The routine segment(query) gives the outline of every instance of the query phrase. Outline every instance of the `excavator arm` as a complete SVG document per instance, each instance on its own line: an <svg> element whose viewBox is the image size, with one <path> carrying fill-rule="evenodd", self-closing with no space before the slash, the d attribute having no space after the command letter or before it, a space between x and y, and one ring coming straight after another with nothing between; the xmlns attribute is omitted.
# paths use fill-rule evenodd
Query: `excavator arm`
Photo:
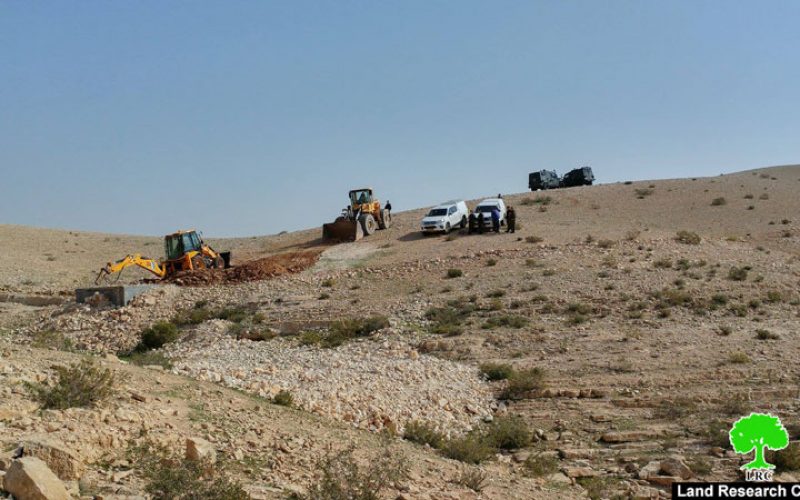
<svg viewBox="0 0 800 500"><path fill-rule="evenodd" d="M160 263L156 260L141 256L140 254L128 255L124 258L113 263L108 263L105 267L100 270L94 284L98 284L103 277L120 272L130 266L138 266L154 274L162 279L166 274L166 269L162 267Z"/></svg>

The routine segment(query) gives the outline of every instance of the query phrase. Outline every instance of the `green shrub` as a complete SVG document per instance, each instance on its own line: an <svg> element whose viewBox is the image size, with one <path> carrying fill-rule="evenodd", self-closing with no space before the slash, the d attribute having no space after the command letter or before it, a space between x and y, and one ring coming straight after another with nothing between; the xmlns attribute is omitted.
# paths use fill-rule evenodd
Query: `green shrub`
<svg viewBox="0 0 800 500"><path fill-rule="evenodd" d="M445 457L467 463L477 464L488 458L494 454L496 450L489 444L481 433L477 431L473 431L461 437L446 441L441 449Z"/></svg>
<svg viewBox="0 0 800 500"><path fill-rule="evenodd" d="M411 421L406 426L404 430L403 438L409 441L423 445L429 445L431 448L440 449L445 442L445 436L439 432L431 425L427 423L419 421Z"/></svg>
<svg viewBox="0 0 800 500"><path fill-rule="evenodd" d="M319 345L323 339L323 335L317 331L309 330L301 333L299 337L299 344L302 346L308 346Z"/></svg>
<svg viewBox="0 0 800 500"><path fill-rule="evenodd" d="M428 309L425 314L426 319L432 322L430 329L431 333L449 336L455 336L462 333L462 329L461 325L463 321L462 312L458 309L448 306Z"/></svg>
<svg viewBox="0 0 800 500"><path fill-rule="evenodd" d="M166 369L172 369L172 364L170 359L160 352L149 351L139 352L134 351L130 355L121 357L130 363L139 366L160 366Z"/></svg>
<svg viewBox="0 0 800 500"><path fill-rule="evenodd" d="M321 283L322 286L325 287L333 287L335 284L335 280L332 278L325 278Z"/></svg>
<svg viewBox="0 0 800 500"><path fill-rule="evenodd" d="M776 340L780 338L780 336L765 329L756 329L756 338L759 340Z"/></svg>
<svg viewBox="0 0 800 500"><path fill-rule="evenodd" d="M526 447L531 442L532 434L522 418L515 416L497 417L487 428L485 432L485 437L490 445L501 450L513 450Z"/></svg>
<svg viewBox="0 0 800 500"><path fill-rule="evenodd" d="M131 450L133 460L141 472L145 482L144 491L155 499L166 500L250 500L250 496L238 482L228 479L209 461L193 461L168 452L166 448L151 443L147 443Z"/></svg>
<svg viewBox="0 0 800 500"><path fill-rule="evenodd" d="M215 314L218 319L227 320L236 323L244 321L249 315L247 310L243 308L239 307L235 307L231 308L224 308L220 310Z"/></svg>
<svg viewBox="0 0 800 500"><path fill-rule="evenodd" d="M446 277L449 279L457 278L463 276L463 271L460 269L450 268L452 269L448 269L446 273Z"/></svg>
<svg viewBox="0 0 800 500"><path fill-rule="evenodd" d="M487 268L488 267L492 267L496 265L497 264L497 260L495 259L488 259L486 263Z"/></svg>
<svg viewBox="0 0 800 500"><path fill-rule="evenodd" d="M675 240L679 242L685 244L698 245L701 241L701 237L697 233L683 230L677 232Z"/></svg>
<svg viewBox="0 0 800 500"><path fill-rule="evenodd" d="M742 352L733 352L729 354L728 361L732 364L746 364L751 362L750 357L746 353Z"/></svg>
<svg viewBox="0 0 800 500"><path fill-rule="evenodd" d="M774 290L772 291L768 291L767 294L766 298L766 302L773 303L778 303L784 301L783 296L780 291L776 291Z"/></svg>
<svg viewBox="0 0 800 500"><path fill-rule="evenodd" d="M608 239L602 239L597 242L597 246L604 249L608 249L615 245L616 242L612 240Z"/></svg>
<svg viewBox="0 0 800 500"><path fill-rule="evenodd" d="M293 407L294 403L293 395L289 391L285 390L281 390L272 398L272 402L277 405L289 407Z"/></svg>
<svg viewBox="0 0 800 500"><path fill-rule="evenodd" d="M671 260L669 259L663 258L657 260L653 262L653 266L656 268L665 269L671 268L673 264Z"/></svg>
<svg viewBox="0 0 800 500"><path fill-rule="evenodd" d="M501 394L501 399L521 399L527 395L531 391L542 389L545 387L545 373L543 369L536 367L522 370L515 370L508 379L507 386Z"/></svg>
<svg viewBox="0 0 800 500"><path fill-rule="evenodd" d="M404 461L393 454L393 450L388 447L378 457L372 457L365 468L360 467L353 455L353 448L338 452L330 452L320 459L316 464L313 482L308 489L308 494L304 498L311 500L377 500L383 497L385 490L405 479L407 475L407 467Z"/></svg>
<svg viewBox="0 0 800 500"><path fill-rule="evenodd" d="M140 343L136 350L140 352L152 349L157 349L168 343L178 340L179 332L177 326L171 322L161 321L156 323L142 332Z"/></svg>
<svg viewBox="0 0 800 500"><path fill-rule="evenodd" d="M746 281L748 274L748 269L745 267L732 267L728 273L728 279L734 281Z"/></svg>
<svg viewBox="0 0 800 500"><path fill-rule="evenodd" d="M552 474L558 471L558 459L552 456L545 455L541 452L537 453L533 453L527 457L523 465L524 465L525 474L533 477L540 477Z"/></svg>
<svg viewBox="0 0 800 500"><path fill-rule="evenodd" d="M528 325L528 319L522 316L507 314L509 315L494 316L489 318L482 326L483 329L492 329L500 327L506 327L518 329Z"/></svg>
<svg viewBox="0 0 800 500"><path fill-rule="evenodd" d="M85 359L67 366L55 366L56 378L52 384L27 383L26 385L33 398L40 403L42 409L64 409L76 407L92 407L111 397L116 391L116 386L120 379L112 370L100 366L90 359Z"/></svg>
<svg viewBox="0 0 800 500"><path fill-rule="evenodd" d="M506 292L502 290L494 290L487 293L486 297L491 298L499 298L505 296Z"/></svg>
<svg viewBox="0 0 800 500"><path fill-rule="evenodd" d="M514 371L511 365L503 363L494 363L488 362L480 365L480 371L485 375L488 380L493 381L503 380L507 379L512 375Z"/></svg>

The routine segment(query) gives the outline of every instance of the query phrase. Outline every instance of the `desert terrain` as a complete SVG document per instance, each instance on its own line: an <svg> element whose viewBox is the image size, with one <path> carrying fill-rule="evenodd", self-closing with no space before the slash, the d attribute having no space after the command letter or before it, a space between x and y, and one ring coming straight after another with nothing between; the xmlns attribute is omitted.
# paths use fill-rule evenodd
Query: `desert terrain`
<svg viewBox="0 0 800 500"><path fill-rule="evenodd" d="M687 480L736 480L747 457L733 452L726 434L735 420L757 409L780 416L793 441L800 439L800 336L800 166L781 166L703 178L640 181L503 195L517 209L517 233L422 236L417 227L427 208L395 213L393 226L354 243L322 243L320 227L278 235L208 240L216 250L232 250L234 267L312 254L295 267L265 279L160 284L122 308L74 303L74 288L91 286L100 267L131 252L161 257L162 238L0 225L0 474L5 475L19 453L43 457L69 494L77 498L158 498L149 447L159 446L174 456L213 459L213 475L231 482L252 498L373 498L330 493L330 478L387 478L363 487L385 498L423 499L506 498L667 498L671 482ZM116 377L110 396L84 408L46 409L33 387L53 386L61 369L83 361ZM800 450L793 444L778 459L777 480L800 480ZM158 348L140 349L144 333L167 324L175 336ZM144 271L129 269L119 280L127 284L150 278Z"/></svg>

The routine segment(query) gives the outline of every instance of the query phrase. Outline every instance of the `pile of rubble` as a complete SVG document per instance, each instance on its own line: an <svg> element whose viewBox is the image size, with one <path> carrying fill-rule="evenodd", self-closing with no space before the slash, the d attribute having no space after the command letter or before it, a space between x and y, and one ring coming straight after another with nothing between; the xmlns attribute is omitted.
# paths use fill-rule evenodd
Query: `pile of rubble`
<svg viewBox="0 0 800 500"><path fill-rule="evenodd" d="M250 261L229 269L209 269L186 272L180 272L165 281L184 286L204 286L228 283L240 283L270 279L282 275L298 273L314 265L318 260L322 250L314 249L305 251L289 252Z"/></svg>
<svg viewBox="0 0 800 500"><path fill-rule="evenodd" d="M489 386L482 380L476 368L432 357L423 356L401 339L396 337L392 328L382 331L377 338L348 344L334 349L296 346L295 342L279 338L265 342L236 340L223 333L228 322L212 321L204 325L191 340L171 345L166 353L175 361L174 372L203 380L213 381L269 398L284 390L291 393L297 406L321 415L350 423L360 428L378 431L387 427L401 432L406 423L417 420L430 422L446 433L459 433L490 417L496 405Z"/></svg>

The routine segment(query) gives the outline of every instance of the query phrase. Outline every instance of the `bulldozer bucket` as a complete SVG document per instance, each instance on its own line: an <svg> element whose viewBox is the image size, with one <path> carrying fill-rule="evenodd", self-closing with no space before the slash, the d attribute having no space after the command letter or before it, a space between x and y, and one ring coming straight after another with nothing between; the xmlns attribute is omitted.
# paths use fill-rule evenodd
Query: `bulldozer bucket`
<svg viewBox="0 0 800 500"><path fill-rule="evenodd" d="M348 241L357 241L363 237L363 230L360 223L356 220L340 219L332 223L327 223L323 225L323 239L329 240Z"/></svg>

